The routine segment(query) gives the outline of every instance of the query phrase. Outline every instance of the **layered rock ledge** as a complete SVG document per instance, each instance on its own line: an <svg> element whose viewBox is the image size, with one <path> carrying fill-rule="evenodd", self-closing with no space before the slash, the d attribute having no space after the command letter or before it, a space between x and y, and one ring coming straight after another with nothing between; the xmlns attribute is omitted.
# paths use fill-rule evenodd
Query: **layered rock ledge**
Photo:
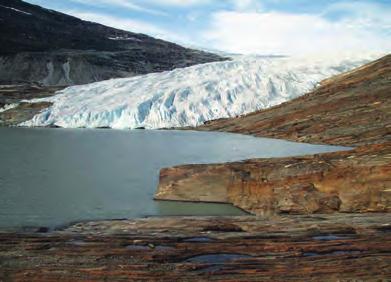
<svg viewBox="0 0 391 282"><path fill-rule="evenodd" d="M320 87L307 95L267 110L232 119L212 121L196 129L232 132L265 137L283 138L296 141L335 145L355 146L355 150L300 157L276 159L257 159L234 163L205 165L186 165L162 170L156 199L167 200L224 202L229 203L255 214L270 214L293 213L303 214L343 212L391 212L391 54L381 59L356 70L324 81Z"/></svg>
<svg viewBox="0 0 391 282"><path fill-rule="evenodd" d="M273 218L237 217L231 218L217 217L158 218L118 221L79 223L63 230L49 233L33 233L29 232L16 234L0 233L0 281L181 281L358 281L387 281L391 276L391 256L390 223L384 223L385 214L336 214L317 216L285 216Z"/></svg>
<svg viewBox="0 0 391 282"><path fill-rule="evenodd" d="M390 143L361 147L351 151L331 153L309 156L274 159L258 159L234 163L210 165L189 165L163 169L160 174L159 190L155 199L187 201L198 201L231 203L245 210L258 215L289 213L299 214L345 212L391 212L391 148Z"/></svg>

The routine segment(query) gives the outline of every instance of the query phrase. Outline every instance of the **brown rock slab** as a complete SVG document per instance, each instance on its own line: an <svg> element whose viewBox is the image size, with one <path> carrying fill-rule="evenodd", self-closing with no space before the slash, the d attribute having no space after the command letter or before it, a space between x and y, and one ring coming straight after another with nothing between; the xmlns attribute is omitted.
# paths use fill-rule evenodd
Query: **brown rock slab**
<svg viewBox="0 0 391 282"><path fill-rule="evenodd" d="M391 276L391 242L389 218L387 214L344 214L309 216L284 216L277 218L233 217L187 217L159 218L81 223L69 227L63 230L44 234L30 233L0 233L0 281L137 281L387 281Z"/></svg>

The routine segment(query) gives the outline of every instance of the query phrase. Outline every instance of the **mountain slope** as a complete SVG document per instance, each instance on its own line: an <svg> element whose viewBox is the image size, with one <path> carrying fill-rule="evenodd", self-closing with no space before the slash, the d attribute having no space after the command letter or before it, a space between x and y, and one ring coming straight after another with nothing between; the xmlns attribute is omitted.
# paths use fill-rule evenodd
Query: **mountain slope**
<svg viewBox="0 0 391 282"><path fill-rule="evenodd" d="M223 58L210 53L185 48L178 45L144 35L120 30L89 22L83 21L74 17L40 7L18 0L0 0L0 69L0 83L31 82L39 82L45 85L66 85L83 84L118 77L126 77L153 72L157 72L196 64L223 60Z"/></svg>
<svg viewBox="0 0 391 282"><path fill-rule="evenodd" d="M152 74L131 78L110 80L83 86L77 86L68 88L51 98L34 101L39 102L45 101L53 103L51 107L24 124L28 126L94 127L129 128L161 128L199 125L206 121L220 118L237 116L261 109L268 108L304 94L313 89L316 84L322 80L366 63L373 59L373 55L366 54L357 56L327 57L322 58L312 57L285 58L243 57L232 61L206 64L162 73Z"/></svg>
<svg viewBox="0 0 391 282"><path fill-rule="evenodd" d="M221 131L255 135L253 136L280 138L303 142L351 146L372 143L377 143L381 140L391 140L391 94L390 90L391 80L391 54L353 71L323 81L322 86L310 93L299 98L269 109L252 113L242 117L212 121L196 129L201 130Z"/></svg>

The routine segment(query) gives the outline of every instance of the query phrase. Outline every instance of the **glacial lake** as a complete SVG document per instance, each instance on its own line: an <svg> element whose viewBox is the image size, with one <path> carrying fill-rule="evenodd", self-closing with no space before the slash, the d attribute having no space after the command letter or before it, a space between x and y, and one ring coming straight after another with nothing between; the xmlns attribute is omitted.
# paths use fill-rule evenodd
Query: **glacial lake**
<svg viewBox="0 0 391 282"><path fill-rule="evenodd" d="M347 148L331 146L310 145L279 140L224 133L184 131L157 131L141 130L129 131L97 129L50 129L0 128L0 229L28 227L48 227L52 228L78 221L106 219L118 219L152 216L208 215L241 215L245 213L232 205L154 201L153 197L158 185L159 169L182 164L227 162L251 158L291 156L336 151Z"/></svg>

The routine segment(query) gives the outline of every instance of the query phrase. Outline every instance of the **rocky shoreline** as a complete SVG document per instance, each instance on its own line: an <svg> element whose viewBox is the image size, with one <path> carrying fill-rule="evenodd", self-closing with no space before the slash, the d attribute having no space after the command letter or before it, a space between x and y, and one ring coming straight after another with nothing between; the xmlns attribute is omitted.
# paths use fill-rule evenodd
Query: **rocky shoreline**
<svg viewBox="0 0 391 282"><path fill-rule="evenodd" d="M259 215L282 214L286 213L299 214L346 212L352 213L373 212L391 212L391 148L390 144L377 144L375 145L363 146L351 151L328 153L311 156L295 157L276 159L259 159L233 163L210 165L189 165L163 169L160 174L159 190L155 198L159 200L200 201L230 203L248 212Z"/></svg>

